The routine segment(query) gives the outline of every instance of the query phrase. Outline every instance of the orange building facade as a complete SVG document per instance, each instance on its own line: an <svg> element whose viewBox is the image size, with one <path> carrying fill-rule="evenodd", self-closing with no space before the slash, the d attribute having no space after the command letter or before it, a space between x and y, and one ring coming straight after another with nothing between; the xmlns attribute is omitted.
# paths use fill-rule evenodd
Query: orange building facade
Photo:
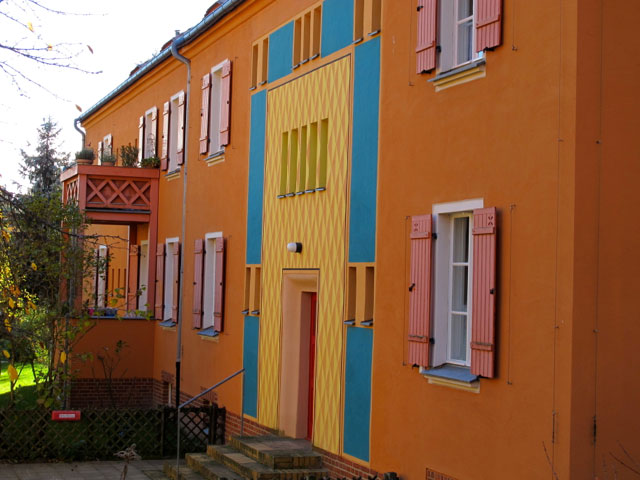
<svg viewBox="0 0 640 480"><path fill-rule="evenodd" d="M121 377L148 394L143 404L175 404L176 388L184 400L244 367L244 375L228 382L206 398L227 408L227 433L238 433L241 416L248 434L273 433L310 440L337 477L395 471L402 479L561 478L632 478L633 461L640 462L640 389L634 380L640 370L640 324L626 306L640 285L632 265L640 265L640 220L632 192L640 176L640 152L633 137L640 97L634 90L640 70L636 57L640 42L631 32L640 18L640 7L614 2L479 0L229 0L215 3L198 25L168 42L158 54L78 119L86 132L85 145L103 155L130 144L139 148L139 163L157 157L161 168L78 166L63 173L65 199L77 201L93 220L95 232L121 238L110 247L110 279L94 280L93 291L122 289L118 319L98 317L77 351L96 351L124 339ZM77 405L91 401L88 386L100 383L87 365L79 367Z"/></svg>

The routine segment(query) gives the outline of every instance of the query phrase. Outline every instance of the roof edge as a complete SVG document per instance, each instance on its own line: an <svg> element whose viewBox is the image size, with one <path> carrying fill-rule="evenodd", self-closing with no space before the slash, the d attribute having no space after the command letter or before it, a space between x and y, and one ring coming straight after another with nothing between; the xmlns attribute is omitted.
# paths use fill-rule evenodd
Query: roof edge
<svg viewBox="0 0 640 480"><path fill-rule="evenodd" d="M76 118L76 121L84 122L109 102L127 90L145 75L153 70L165 60L171 56L171 44L175 43L178 49L194 41L225 16L247 0L228 0L223 5L207 15L200 22L177 37L164 49L118 86L86 111Z"/></svg>

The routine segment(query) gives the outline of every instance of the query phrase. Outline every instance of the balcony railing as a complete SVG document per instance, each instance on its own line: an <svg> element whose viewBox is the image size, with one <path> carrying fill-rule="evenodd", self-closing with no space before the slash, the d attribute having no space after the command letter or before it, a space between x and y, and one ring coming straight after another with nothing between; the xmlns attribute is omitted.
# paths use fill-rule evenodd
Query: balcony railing
<svg viewBox="0 0 640 480"><path fill-rule="evenodd" d="M158 199L158 189L159 169L88 165L76 165L62 173L61 178L63 185L63 201L67 203L73 201L95 221L125 223L130 221L143 222L148 222L151 214L157 209Z"/></svg>

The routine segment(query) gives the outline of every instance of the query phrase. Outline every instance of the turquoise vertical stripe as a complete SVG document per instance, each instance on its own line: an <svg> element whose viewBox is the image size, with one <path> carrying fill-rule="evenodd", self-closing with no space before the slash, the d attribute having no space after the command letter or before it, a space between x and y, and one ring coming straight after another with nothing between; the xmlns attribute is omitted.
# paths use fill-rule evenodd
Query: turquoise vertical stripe
<svg viewBox="0 0 640 480"><path fill-rule="evenodd" d="M268 81L272 82L287 75L292 72L294 24L290 22L274 32L269 36L268 69Z"/></svg>
<svg viewBox="0 0 640 480"><path fill-rule="evenodd" d="M379 103L380 77L380 36L356 47L355 51L353 117L353 134L352 167L350 195L349 262L375 262L375 256L377 177L378 155Z"/></svg>
<svg viewBox="0 0 640 480"><path fill-rule="evenodd" d="M245 316L244 321L243 356L244 377L243 400L243 412L257 419L258 366L259 325L259 320L257 317Z"/></svg>
<svg viewBox="0 0 640 480"><path fill-rule="evenodd" d="M367 328L347 327L347 337L345 379L344 433L344 452L352 456L369 462L371 395L372 356L373 338L373 330Z"/></svg>
<svg viewBox="0 0 640 480"><path fill-rule="evenodd" d="M263 204L264 170L266 119L266 91L264 90L253 95L251 99L251 114L250 137L248 196L246 264L261 264L261 251Z"/></svg>
<svg viewBox="0 0 640 480"><path fill-rule="evenodd" d="M322 19L321 54L324 57L349 45L353 42L354 1L350 0L325 0L323 4Z"/></svg>

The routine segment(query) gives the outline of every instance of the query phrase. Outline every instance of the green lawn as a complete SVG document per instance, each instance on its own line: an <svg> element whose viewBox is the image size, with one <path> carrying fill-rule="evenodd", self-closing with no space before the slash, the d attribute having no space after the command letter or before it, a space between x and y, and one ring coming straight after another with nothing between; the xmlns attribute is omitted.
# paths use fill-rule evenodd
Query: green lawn
<svg viewBox="0 0 640 480"><path fill-rule="evenodd" d="M23 370L21 364L15 364L16 368L20 375L14 390L16 397L16 406L19 408L31 408L36 406L36 394L32 368L28 365L24 365ZM0 367L0 408L8 406L10 398L10 382L7 370L8 362L2 361ZM35 368L44 369L45 366L39 365Z"/></svg>

